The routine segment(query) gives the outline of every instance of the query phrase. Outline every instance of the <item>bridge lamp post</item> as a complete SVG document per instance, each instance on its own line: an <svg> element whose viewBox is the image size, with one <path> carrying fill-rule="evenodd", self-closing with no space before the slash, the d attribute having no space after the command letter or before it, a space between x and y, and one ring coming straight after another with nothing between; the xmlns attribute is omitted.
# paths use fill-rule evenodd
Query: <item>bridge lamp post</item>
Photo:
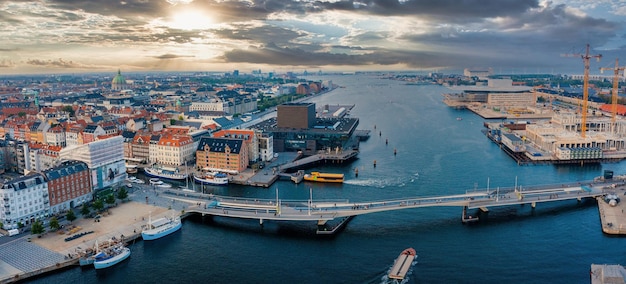
<svg viewBox="0 0 626 284"><path fill-rule="evenodd" d="M496 202L500 201L499 200L499 187L497 187L496 194Z"/></svg>
<svg viewBox="0 0 626 284"><path fill-rule="evenodd" d="M280 214L280 210L279 195L279 191L277 186L276 191L276 208L277 214Z"/></svg>
<svg viewBox="0 0 626 284"><path fill-rule="evenodd" d="M312 199L312 188L310 188L310 196L308 210L308 214L310 217L311 213Z"/></svg>

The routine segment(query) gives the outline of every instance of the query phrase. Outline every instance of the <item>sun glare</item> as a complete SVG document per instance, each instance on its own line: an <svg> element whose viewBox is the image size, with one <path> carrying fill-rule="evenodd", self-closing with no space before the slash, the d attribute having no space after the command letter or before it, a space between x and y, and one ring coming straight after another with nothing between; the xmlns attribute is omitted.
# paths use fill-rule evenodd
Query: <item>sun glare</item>
<svg viewBox="0 0 626 284"><path fill-rule="evenodd" d="M168 24L169 27L178 29L187 30L207 29L211 27L213 23L211 17L199 11L194 11L188 10L186 11L182 11L177 13L172 16L171 20Z"/></svg>

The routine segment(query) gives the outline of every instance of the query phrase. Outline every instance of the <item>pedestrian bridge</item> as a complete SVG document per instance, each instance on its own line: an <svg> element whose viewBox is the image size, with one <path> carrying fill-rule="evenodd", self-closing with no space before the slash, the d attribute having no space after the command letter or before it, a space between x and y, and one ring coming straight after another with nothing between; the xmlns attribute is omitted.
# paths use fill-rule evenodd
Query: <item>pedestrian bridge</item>
<svg viewBox="0 0 626 284"><path fill-rule="evenodd" d="M464 194L428 197L420 197L386 200L352 202L348 200L315 200L311 198L306 200L259 199L219 196L210 195L207 200L189 208L187 212L208 215L236 218L257 219L262 225L265 220L300 221L316 221L318 225L322 225L331 220L361 215L387 211L439 206L454 206L463 208L462 221L476 221L477 218L467 217L465 213L467 209L479 208L485 212L491 207L530 204L534 208L537 203L589 198L593 198L604 195L604 187L594 187L590 184L589 186L582 185L553 187L530 189L517 188L505 190L500 189L469 192Z"/></svg>

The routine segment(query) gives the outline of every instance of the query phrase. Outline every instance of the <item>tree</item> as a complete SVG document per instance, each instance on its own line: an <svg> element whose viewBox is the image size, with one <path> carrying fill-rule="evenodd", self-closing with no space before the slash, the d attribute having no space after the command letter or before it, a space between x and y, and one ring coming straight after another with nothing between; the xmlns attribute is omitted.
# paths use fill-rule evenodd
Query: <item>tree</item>
<svg viewBox="0 0 626 284"><path fill-rule="evenodd" d="M128 198L128 191L127 191L125 186L123 186L118 190L117 194L117 198L121 200L124 200Z"/></svg>
<svg viewBox="0 0 626 284"><path fill-rule="evenodd" d="M78 218L76 217L75 213L71 210L67 213L66 218L70 223Z"/></svg>
<svg viewBox="0 0 626 284"><path fill-rule="evenodd" d="M105 202L109 205L110 205L114 204L116 200L114 195L112 194L108 194L105 200Z"/></svg>
<svg viewBox="0 0 626 284"><path fill-rule="evenodd" d="M52 217L50 220L49 227L50 225L50 229L55 231L59 229L60 227L60 225L58 219L56 217Z"/></svg>
<svg viewBox="0 0 626 284"><path fill-rule="evenodd" d="M42 223L39 219L32 224L31 229L32 234L41 234L44 232L44 228Z"/></svg>
<svg viewBox="0 0 626 284"><path fill-rule="evenodd" d="M90 212L90 211L89 207L87 203L84 203L82 207L80 213L84 216L88 215Z"/></svg>
<svg viewBox="0 0 626 284"><path fill-rule="evenodd" d="M63 106L62 109L64 111L69 113L70 117L73 117L75 113L75 112L72 106L68 105L67 106Z"/></svg>
<svg viewBox="0 0 626 284"><path fill-rule="evenodd" d="M19 113L18 111L18 116L21 117L25 117L26 116L26 112L22 111L20 111Z"/></svg>
<svg viewBox="0 0 626 284"><path fill-rule="evenodd" d="M94 209L98 212L99 212L104 208L104 204L102 200L100 199L96 199L93 204Z"/></svg>
<svg viewBox="0 0 626 284"><path fill-rule="evenodd" d="M3 229L3 224L4 223L0 222L0 229Z"/></svg>

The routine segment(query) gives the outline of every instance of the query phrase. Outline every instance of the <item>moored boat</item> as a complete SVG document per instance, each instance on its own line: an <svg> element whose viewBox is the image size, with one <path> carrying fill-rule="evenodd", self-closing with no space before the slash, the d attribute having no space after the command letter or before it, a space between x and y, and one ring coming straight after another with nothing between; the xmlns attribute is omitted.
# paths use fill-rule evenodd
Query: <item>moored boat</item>
<svg viewBox="0 0 626 284"><path fill-rule="evenodd" d="M406 276L413 263L413 261L416 257L416 251L412 248L407 248L401 253L395 261L394 264L389 272L388 276L390 279L401 280L405 279Z"/></svg>
<svg viewBox="0 0 626 284"><path fill-rule="evenodd" d="M97 239L93 248L88 248L78 251L79 260L79 264L81 267L93 265L95 260L95 256L97 253L115 245L116 245L122 241L118 239L114 238L110 240L99 245Z"/></svg>
<svg viewBox="0 0 626 284"><path fill-rule="evenodd" d="M93 264L95 269L102 269L110 267L121 262L129 257L131 253L129 248L125 246L122 242L119 243L101 251L96 254L94 258Z"/></svg>
<svg viewBox="0 0 626 284"><path fill-rule="evenodd" d="M131 165L127 164L125 165L126 167L126 172L130 174L134 174L138 172L138 168L137 165Z"/></svg>
<svg viewBox="0 0 626 284"><path fill-rule="evenodd" d="M158 178L150 178L149 180L150 184L155 185L159 185L164 183Z"/></svg>
<svg viewBox="0 0 626 284"><path fill-rule="evenodd" d="M342 183L344 180L344 174L325 173L317 172L312 172L309 174L305 174L303 178L304 180L309 181L319 182L336 183Z"/></svg>
<svg viewBox="0 0 626 284"><path fill-rule="evenodd" d="M185 180L189 175L185 173L180 173L179 174L178 169L174 169L161 167L154 167L150 168L146 168L145 167L144 172L147 176L155 178L160 178L174 180Z"/></svg>
<svg viewBox="0 0 626 284"><path fill-rule="evenodd" d="M173 186L170 184L161 182L160 184L156 184L156 187L165 188L170 188Z"/></svg>
<svg viewBox="0 0 626 284"><path fill-rule="evenodd" d="M228 179L228 175L224 173L212 171L204 170L203 172L197 173L193 175L194 180L196 183L212 185L227 185L229 181Z"/></svg>
<svg viewBox="0 0 626 284"><path fill-rule="evenodd" d="M152 221L150 218L146 228L141 233L143 240L154 240L163 237L172 233L180 229L182 225L180 217L170 218L164 218L166 217Z"/></svg>

